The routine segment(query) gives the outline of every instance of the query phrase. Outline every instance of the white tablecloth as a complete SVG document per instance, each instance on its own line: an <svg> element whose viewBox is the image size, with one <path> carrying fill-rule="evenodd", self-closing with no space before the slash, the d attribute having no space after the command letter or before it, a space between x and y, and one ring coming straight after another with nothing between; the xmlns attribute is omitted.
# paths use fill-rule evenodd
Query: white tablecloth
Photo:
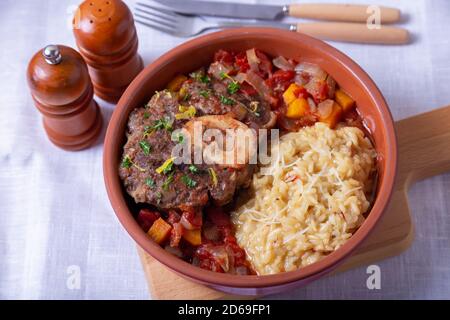
<svg viewBox="0 0 450 320"><path fill-rule="evenodd" d="M74 153L59 150L47 141L39 114L33 106L25 80L25 70L31 55L45 45L51 43L74 45L72 34L66 26L71 6L76 5L78 0L48 0L44 1L24 0L0 0L0 28L2 35L0 48L0 298L63 299L147 299L149 295L134 243L118 222L107 199L102 177L102 143L86 151ZM417 184L410 192L411 207L416 227L416 238L412 248L402 255L381 262L381 290L368 290L366 286L366 268L360 268L315 282L309 286L274 297L303 299L318 298L450 298L450 173ZM444 0L389 1L375 0L347 1L395 5L407 13L408 19L403 25L414 33L415 42L407 46L371 46L337 43L333 44L354 59L371 75L386 97L395 118L399 119L439 107L450 103L450 43L448 31L448 16L450 12L450 1ZM185 40L171 37L138 25L140 45L139 51L146 64ZM103 119L108 120L114 107L101 101ZM79 289L69 280L79 269L80 273ZM127 1L131 7L134 1Z"/></svg>

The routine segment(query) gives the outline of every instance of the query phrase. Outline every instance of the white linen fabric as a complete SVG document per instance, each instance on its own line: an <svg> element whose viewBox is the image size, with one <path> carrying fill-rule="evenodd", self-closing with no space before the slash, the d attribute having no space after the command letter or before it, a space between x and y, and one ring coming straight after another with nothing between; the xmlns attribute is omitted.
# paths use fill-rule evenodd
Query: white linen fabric
<svg viewBox="0 0 450 320"><path fill-rule="evenodd" d="M2 0L0 4L0 28L2 35L0 48L0 299L146 299L150 297L134 243L116 219L105 192L102 171L102 139L92 148L79 152L66 152L55 147L47 140L41 124L41 116L34 107L26 83L25 72L29 59L37 50L50 43L63 44L75 47L73 36L67 25L71 8L77 4L77 0L16 1ZM369 290L366 285L368 275L363 267L319 280L306 287L271 297L288 299L405 298L450 298L450 173L416 184L410 192L410 204L416 228L416 240L405 254L377 263L381 270L381 290ZM385 46L332 43L362 66L375 81L385 96L396 120L443 106L450 103L450 39L448 33L448 15L450 11L450 1L442 0L391 1L377 0L350 0L346 2L391 5L402 9L408 17L402 25L414 33L414 43L406 46ZM137 25L140 44L139 52L147 64L168 50L186 41ZM111 117L114 106L99 100L105 122ZM266 0L259 3L276 3L276 0ZM132 8L135 1L126 1Z"/></svg>

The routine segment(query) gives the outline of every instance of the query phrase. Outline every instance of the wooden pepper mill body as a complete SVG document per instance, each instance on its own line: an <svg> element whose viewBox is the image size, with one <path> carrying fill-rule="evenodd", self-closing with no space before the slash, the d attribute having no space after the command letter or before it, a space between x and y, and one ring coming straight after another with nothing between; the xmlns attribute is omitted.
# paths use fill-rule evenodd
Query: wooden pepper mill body
<svg viewBox="0 0 450 320"><path fill-rule="evenodd" d="M30 61L27 72L27 79L35 105L43 116L43 124L49 139L57 146L72 151L84 149L92 145L96 140L101 130L102 124L102 118L98 105L93 99L93 87L86 64L80 54L72 48L60 45L56 46L51 45L37 52Z"/></svg>
<svg viewBox="0 0 450 320"><path fill-rule="evenodd" d="M81 54L87 63L94 86L95 92L99 97L109 102L116 103L130 83L144 67L141 57L137 54L138 40L132 14L126 4L119 0L86 0L79 7L75 15L73 27L75 38Z"/></svg>

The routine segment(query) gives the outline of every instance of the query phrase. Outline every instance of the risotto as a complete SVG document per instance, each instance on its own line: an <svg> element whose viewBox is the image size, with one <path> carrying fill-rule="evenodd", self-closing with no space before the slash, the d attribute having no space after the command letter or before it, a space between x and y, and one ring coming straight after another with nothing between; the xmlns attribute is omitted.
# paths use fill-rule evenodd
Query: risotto
<svg viewBox="0 0 450 320"><path fill-rule="evenodd" d="M280 143L272 149L272 163L254 174L250 191L254 195L231 214L232 220L235 227L238 244L246 251L248 259L257 273L263 275L291 271L318 261L344 244L364 221L364 213L371 207L368 197L374 184L370 181L376 171L376 153L371 143L359 128L346 126L331 130L326 124L317 123L313 126L301 128L298 132L288 133L280 138Z"/></svg>
<svg viewBox="0 0 450 320"><path fill-rule="evenodd" d="M170 253L195 266L216 272L240 275L269 274L290 271L315 262L343 244L362 223L373 199L366 196L375 185L371 178L376 176L376 154L369 140L370 136L355 100L322 68L299 57L272 57L256 48L238 52L219 50L215 53L211 62L187 74L177 74L161 91L151 92L147 103L136 108L130 113L120 165L117 169L138 224L150 239ZM271 130L278 130L282 141L270 151L276 161L267 165L250 161L257 148L257 138L273 137ZM201 140L196 140L195 128L199 126ZM256 130L257 136L247 135L249 129ZM265 149L259 148L259 156L265 156ZM200 151L189 154L189 149Z"/></svg>

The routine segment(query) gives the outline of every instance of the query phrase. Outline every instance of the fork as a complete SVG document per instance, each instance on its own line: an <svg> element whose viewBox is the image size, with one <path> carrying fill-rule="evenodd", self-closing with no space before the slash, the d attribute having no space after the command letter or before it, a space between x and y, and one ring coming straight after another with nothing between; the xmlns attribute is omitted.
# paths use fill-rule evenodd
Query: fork
<svg viewBox="0 0 450 320"><path fill-rule="evenodd" d="M204 32L224 28L232 28L249 26L270 27L279 28L299 32L324 40L361 43L396 44L404 44L409 42L409 34L407 30L401 28L389 26L377 26L373 28L366 24L337 22L331 23L301 23L293 24L278 22L251 20L214 20L200 16L192 16L176 13L164 8L157 7L138 2L135 8L135 21L143 25L177 37L187 37L196 36Z"/></svg>
<svg viewBox="0 0 450 320"><path fill-rule="evenodd" d="M179 37L189 37L196 36L204 32L224 28L233 28L247 26L261 26L290 29L292 25L279 26L283 23L272 22L268 21L249 20L245 23L241 20L219 20L202 16L192 16L178 13L162 8L138 2L134 12L135 21L145 26Z"/></svg>

